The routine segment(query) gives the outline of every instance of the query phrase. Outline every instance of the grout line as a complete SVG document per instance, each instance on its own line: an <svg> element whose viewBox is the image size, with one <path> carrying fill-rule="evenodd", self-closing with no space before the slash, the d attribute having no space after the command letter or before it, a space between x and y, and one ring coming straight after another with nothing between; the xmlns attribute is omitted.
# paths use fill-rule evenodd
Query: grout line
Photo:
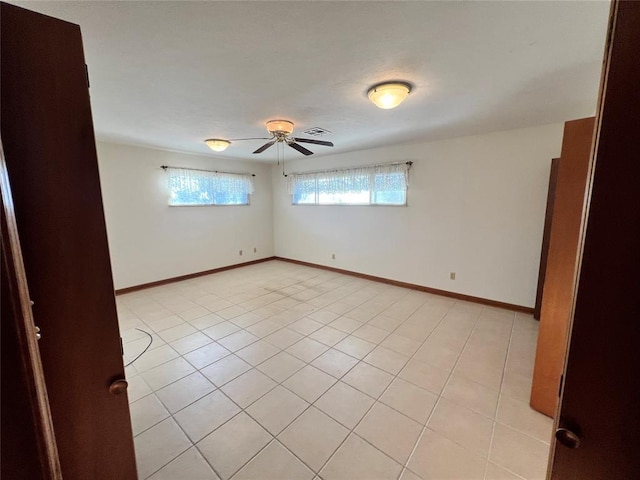
<svg viewBox="0 0 640 480"><path fill-rule="evenodd" d="M190 445L186 449L181 451L181 452L166 463L161 466L157 469L150 473L144 480L148 479L156 473L175 460L190 449L196 446L189 437L179 423L174 419L172 415L157 423L154 426L158 425L166 420L170 420L177 425L180 430L188 441ZM218 475L211 465L209 465L212 470ZM198 449L198 453L202 454Z"/></svg>
<svg viewBox="0 0 640 480"><path fill-rule="evenodd" d="M401 369L383 390L374 400L374 402L350 431L349 433L324 463L318 471L319 472L331 461L341 447L349 438L352 434L357 436L397 464L401 464L400 476L406 467L381 450L366 439L362 437L355 432L357 428L368 415L382 396L385 394L389 387L397 378L402 369ZM407 365L414 357L419 350L438 327L455 304L455 301L443 315L438 323L437 323L418 348L409 358L403 367ZM404 324L411 315L419 310L424 305L428 303L431 298L427 296L427 301L416 307L408 317L390 333L393 333ZM405 463L406 464L409 462L410 455ZM397 412L403 415L402 412Z"/></svg>
<svg viewBox="0 0 640 480"><path fill-rule="evenodd" d="M214 432L216 430L223 426L226 423L234 418L240 413L243 412L245 413L257 423L264 429L260 423L249 414L250 413L246 411L246 408L248 408L255 403L272 391L272 390L276 388L275 385L274 387L266 392L261 396L245 408L243 408L239 405L232 399L226 395L224 391L221 391L222 394L226 397L232 402L237 405L240 410L237 414L230 418L222 424L217 427L213 431L208 434L207 435L207 436ZM306 402L310 404L296 417L282 430L283 431L290 425L298 419L296 418L298 418L312 406L315 402L316 401L326 393L326 391L319 397L314 402L310 403L306 401L308 400L304 399L302 399ZM307 466L307 467L311 469L312 472L317 473L317 472L298 457L295 453L291 451L283 444L278 439L278 442L292 454L297 459ZM358 360L358 363L354 364L354 366L346 372L340 377L340 379L336 379L336 380L332 385L332 386L334 385L343 377L348 374L349 371L351 371L351 369L355 368L356 365L362 361L362 360L355 358L357 357L351 357ZM299 396L294 392L293 392L286 387L287 386L282 385L286 380L297 373L297 371L291 375L281 382L276 385L276 386L280 385L295 395ZM171 418L177 423L180 428L185 434L188 440L191 441L191 439L190 438L182 428L179 422L174 418L174 414L172 414L168 412ZM259 454L262 450L272 442L270 442L266 445L258 452L245 463L238 471L246 465L246 463L250 462L251 460L252 459ZM309 362L306 362L306 365L309 365L314 366L310 364L312 362L320 356L327 352L329 350L327 350L321 354L317 356ZM252 366L252 369L257 369L258 366L265 362L269 360L270 359L265 359L264 361L259 364L255 366ZM219 387L216 388L220 390L221 390L221 387L234 380L235 379L232 379L227 382ZM423 302L423 303L415 309L414 312L426 303L427 302ZM198 449L198 450L203 457L207 460L207 463L209 463L204 454ZM202 398L205 396L201 397L190 404L189 405L193 404L194 403ZM269 432L265 429L268 433L272 435L273 439L277 439L276 436L274 436ZM194 447L198 448L196 443L191 442ZM155 392L158 390L153 390L151 394L153 394L157 396ZM239 376L234 378L237 378L248 372L244 372L242 374L238 375ZM150 426L147 430L158 424L161 422L157 422L156 424L151 427ZM287 326L283 326L282 328L278 330L278 331L283 329L283 328L287 328ZM352 432L352 428L349 433L345 439L348 438L349 434ZM186 376L174 382L171 383L174 383L186 377ZM196 371L197 371L200 373L201 373L199 368L198 370L196 367ZM164 403L158 398L158 399L164 406ZM307 335L307 337L312 334L314 332L311 332L311 333ZM400 323L396 329L400 327L401 325ZM302 369L305 367L301 367L298 371ZM215 388L216 385L211 382ZM180 411L187 407L189 406L185 406L184 408L180 410ZM400 300L401 297L396 300L396 301ZM216 344L218 342L214 340L213 340ZM388 456L386 453L382 452L384 454ZM234 475L238 472L236 471L233 475ZM329 349L333 348L334 347L329 347ZM373 403L372 408L375 404L375 401L374 404ZM378 451L377 447L374 446L374 449L375 447ZM332 378L336 378L334 377L330 375ZM171 384L169 384L165 386L169 386ZM207 394L208 395L213 392L211 392ZM229 355L226 356L222 358L225 358ZM221 359L220 359L216 361L223 360ZM201 368L207 368L205 367L207 366L203 367ZM392 302L392 304L394 303L396 302ZM384 339L380 341L384 341ZM284 351L286 350L282 350L280 351ZM351 355L345 354L349 356ZM217 362L213 362L211 363L215 363ZM283 432L280 432L278 435L281 433ZM235 353L231 353L234 354L235 356ZM165 419L161 420L164 421ZM392 332L388 333L391 334L391 333ZM305 338L307 338L306 337L302 337ZM299 341L303 339L298 340ZM208 366L212 364L207 365ZM195 372L191 372L194 373L196 373ZM369 396L368 393L367 396ZM217 471L216 474L218 474ZM220 337L223 338L225 337ZM340 352L343 353L345 352ZM164 362L167 363L169 362ZM154 368L156 367L151 367ZM316 368L318 367L313 367ZM327 372L322 372L325 373ZM161 387L164 388L166 387ZM177 413L179 412L174 412ZM340 318L339 316L338 318ZM320 328L322 328L321 326ZM234 333L236 333L235 331ZM232 335L231 333L230 335ZM270 358L272 358L271 356ZM375 368L377 368L376 366ZM250 371L249 369L248 371ZM261 371L260 373L262 373ZM191 375L190 373L189 375ZM329 388L331 388L330 386ZM362 393L364 393L363 391ZM143 396L142 398L144 398ZM301 396L300 398L302 398ZM324 413L323 411L322 413ZM399 413L401 413L400 411ZM167 418L169 418L168 416ZM333 420L335 420L334 418ZM140 433L142 433L141 431ZM144 381L144 378L143 379ZM328 392L328 389L327 390ZM165 407L166 409L166 406ZM326 416L326 413L325 414Z"/></svg>
<svg viewBox="0 0 640 480"><path fill-rule="evenodd" d="M218 338L217 340L215 339L214 339L205 333L204 332L203 330L198 329L199 332L202 333L211 339L212 343L215 343L222 347L230 352L230 354L233 354L237 356L237 352L261 340L265 340L263 339L266 337L259 338L255 341L250 343L239 349L235 351L232 351L227 348L223 345L218 342L218 341L236 333L237 333L242 330L246 331L249 333L245 328L239 327L238 326L239 330L237 331L223 336ZM166 342L156 348L159 348L163 346L163 345L167 345L170 348L180 357L183 357L185 361L186 361L197 370L199 371L204 368L205 368L214 363L225 358L230 355L226 355L226 356L216 360L217 361L211 362L211 363L200 368L197 367L187 360L184 356L191 352L200 349L198 348L203 348L211 344L204 345L184 354L181 354L174 349L172 345L168 342ZM152 367L150 367L142 371L138 371L138 374L141 374L150 370L155 369L155 368L170 362L174 360L179 357L176 357L175 357ZM285 325L282 325L280 328L269 334L270 335L277 332L289 327L291 324L304 318L306 318L306 316L304 316L299 319L289 323ZM294 344L297 343L305 338L307 338L314 333L315 333L315 331L303 336L301 337L303 338L298 339ZM271 344L271 343L266 340L265 341L268 343L281 350L282 351L286 351L286 349L281 349L279 346ZM323 326L327 326L334 321L340 318L343 315L340 315L340 316L330 322L326 324L323 324ZM310 364L313 361L318 357L322 355L322 354L320 354L309 362L305 362ZM257 322L255 323L259 323L264 320L266 320L269 318L263 318ZM353 333L348 333L343 331L341 332L346 333L347 337L351 335L353 335ZM222 320L224 321L218 323L222 323L225 321L227 321L233 323L232 319L228 320ZM178 380L177 380L166 385L167 386L171 385L171 384L176 382L180 380L179 378ZM255 366L252 365L252 368L257 368L257 366L265 362L261 362L261 363ZM358 322L363 324L360 326L363 326L369 322L361 323L363 322ZM294 330L292 330L301 335L303 335L301 333ZM401 297L392 303L392 304L399 300L400 300ZM334 348L335 346L336 345L332 346L329 346L329 348ZM319 342L317 343L321 343L326 346L328 346L327 345L321 342ZM357 357L353 357L360 361L362 359L358 359ZM211 326L207 327L206 326L205 330L211 327ZM247 361L241 358L243 357L238 357L240 358L244 361L246 362ZM312 338L310 339L317 342L317 341ZM152 351L156 349L152 349L148 351ZM388 336L393 332L391 332L387 335ZM175 340L174 341L180 340L180 338ZM293 345L293 344L287 347L288 348ZM346 352L342 352L342 350L341 352L346 354ZM265 359L266 362L269 359ZM164 388L166 386L164 386L160 388ZM380 343L385 340L383 339ZM302 361L305 361L301 359L299 359ZM321 328L322 328L321 326L318 330ZM362 327L358 327L358 329L360 328ZM214 313L215 315L215 312L211 312ZM386 339L388 337L385 337L385 338ZM337 349L336 349L336 350L341 351ZM317 322L320 323L322 322ZM216 325L211 325L214 326ZM334 328L336 327L331 327ZM293 329L288 329L291 330ZM376 345L377 346L380 344ZM324 354L325 352L322 353Z"/></svg>
<svg viewBox="0 0 640 480"><path fill-rule="evenodd" d="M492 424L492 429L490 439L489 447L487 457L487 463L485 466L485 472L483 478L486 480L488 469L492 451L495 431L495 429L497 422L497 417L500 405L502 388L504 381L505 374L512 342L515 320L515 313L514 313L511 324L509 339L507 350L503 364L502 374L498 396L498 400L494 411L494 420Z"/></svg>
<svg viewBox="0 0 640 480"><path fill-rule="evenodd" d="M275 313L268 317L263 317L256 322L250 325L246 325L246 327L240 327L238 325L234 324L240 328L237 332L234 332L228 335L220 337L217 341L210 337L213 342L226 349L222 344L218 343L218 340L220 340L241 331L252 333L247 330L251 326L261 322L279 314L282 313L293 310L297 307L301 305L307 305L312 309L309 313L304 314L299 318L284 324L277 322L276 323L281 327L271 332L270 331L267 335L260 337L255 341L250 343L235 351L229 351L230 353L219 359L211 363L200 368L196 367L192 365L195 369L195 371L188 374L175 381L168 384L157 390L153 390L150 394L140 398L144 398L152 393L164 407L164 403L157 396L156 392L172 384L177 382L194 373L197 372L203 375L201 370L207 367L232 355L236 356L238 358L242 358L236 355L236 353L244 348L246 348L262 340L273 346L279 350L276 354L270 357L255 365L249 364L252 368L246 372L244 372L230 380L219 386L215 384L205 376L214 388L214 391L220 390L223 395L240 408L239 412L217 427L212 432L208 433L205 437L211 434L238 415L243 412L251 418L263 428L258 421L254 419L246 410L266 395L271 392L278 386L281 386L289 391L295 395L300 396L295 393L290 391L283 383L296 374L303 368L309 365L315 368L319 368L312 364L315 360L331 349L333 349L356 359L358 361L351 368L346 371L338 378L332 375L328 374L334 381L328 389L326 390L312 402L308 402L304 398L303 400L309 404L305 409L282 429L278 434L278 435L296 421L296 420L313 406L315 407L316 402L326 394L326 392L332 388L348 374L354 368L361 363L364 363L383 371L388 374L392 375L394 377L392 379L382 392L374 399L374 403L372 405L357 423L354 427L350 429L345 426L349 431L349 432L345 438L338 446L330 456L318 470L317 472L312 468L307 465L314 474L316 474L322 470L330 460L334 457L336 453L348 438L353 434L357 435L354 431L367 416L371 410L380 400L379 400L386 392L397 378L399 378L399 375L409 362L414 359L415 356L419 350L425 343L438 329L443 323L448 314L453 310L455 306L458 302L455 300L450 300L452 302L447 309L440 319L433 327L425 339L421 342L420 347L418 347L411 356L407 358L402 367L398 371L395 375L385 371L385 370L378 367L370 364L364 360L372 351L381 346L381 345L389 336L393 334L403 325L407 322L407 320L421 308L426 305L435 298L441 298L436 295L426 294L425 300L419 303L420 304L412 308L410 313L406 316L406 312L402 314L403 320L391 331L385 329L386 334L383 338L376 342L369 342L369 340L363 339L364 340L375 345L372 350L368 352L364 355L362 359L355 357L347 353L337 349L335 346L342 341L334 343L334 345L327 345L323 342L318 342L329 348L320 354L316 356L312 359L308 361L299 359L306 364L300 368L286 378L280 382L274 379L270 379L275 382L274 386L250 404L245 408L240 407L235 401L229 397L222 391L222 387L235 380L249 371L253 369L264 375L264 373L259 370L258 367L280 353L285 352L290 355L290 353L285 351L292 345L290 345L283 349L276 345L272 344L264 339L267 337L286 328L292 331L296 330L289 328L290 325L303 319L309 317L307 316L316 311L323 310L332 311L325 307L328 307L333 304L338 303L345 303L340 301L345 298L366 290L371 286L369 281L348 281L342 282L336 285L330 290L325 291L313 297L309 297L308 299L304 300L298 300L293 297L301 292L304 292L304 290L287 295L266 304L256 307L252 310L247 310L246 314L262 308L276 303L281 300L288 298L296 300L297 303L279 312ZM449 375L445 384L441 390L436 403L430 413L429 417L423 424L423 429L417 440L411 453L407 459L400 473L401 476L406 469L406 466L409 462L418 443L422 437L426 428L426 424L427 424L431 416L435 410L439 401L441 397L442 392L448 383L454 370L458 363L471 337L477 326L479 320L483 312L489 308L483 307L475 321L474 325L467 337L462 349L459 354L455 363L453 367L450 371ZM274 291L279 294L283 289L289 288L295 285L299 285L301 281L302 282L308 281L313 279L322 278L327 278L327 280L319 283L316 283L311 286L306 286L307 290L313 289L319 285L322 285L328 283L335 282L337 278L341 278L341 275L337 274L335 276L323 275L322 274L309 277L305 279L296 278L292 278L287 270L287 274L281 274L276 276L276 278L281 278L283 282L287 279L285 284L289 286L279 286L277 290ZM360 338L353 333L365 325L369 325L371 321L381 315L386 315L383 313L393 308L392 307L406 297L411 295L411 292L407 292L402 295L394 295L386 299L384 303L377 305L383 309L372 317L363 322L352 318L354 320L361 324L361 325L351 332L345 332L341 330L341 332L346 334L345 338L352 336ZM330 326L330 324L343 317L348 318L352 317L345 317L346 314L362 306L375 299L376 297L375 293L371 294L366 294L366 298L355 305L348 304L351 308L342 312L343 313L331 312L339 315L334 319L326 323L315 320L314 321L322 324L322 326L306 335L303 335L302 338L298 339L294 344L299 342L306 338L308 338L312 335L317 331L325 326ZM339 297L337 297L327 304L321 306L308 303L309 302L331 292L334 292L342 286L350 284L354 286L347 288L348 291ZM171 349L177 353L179 357L183 357L189 353L193 351L197 350L206 346L206 345L201 346L194 349L188 352L183 355L176 351L170 343L175 342L181 339L198 332L204 333L202 330L190 324L190 321L184 319L181 317L182 321L196 328L197 332L193 332L182 337L177 338L169 342L165 342L164 345L168 345ZM307 464L300 459L284 445L277 439L277 435L273 435L265 429L269 434L273 438L269 442L252 457L239 468L232 476L237 474L237 472L241 469L263 450L275 440L292 454L297 459L306 465ZM199 288L203 281L206 277L185 281L184 284L194 288ZM247 293L264 287L258 286L271 280L266 280L261 280L259 285L251 288L246 288L242 290ZM189 297L185 297L183 293L176 293L176 295L183 297L187 299L187 301L191 301L200 307L200 306L206 310L208 310L207 307L199 305L193 299ZM214 392L210 392L195 400L175 413L176 414L196 402ZM165 405L165 408L170 416L160 421L170 418L176 423L177 423L181 430L186 434L180 425L174 417L174 414L169 412ZM131 310L125 302L124 307L128 309L133 316L140 321L146 324L146 322L138 317L136 313ZM260 298L262 296L269 295L274 292L269 292L254 298L244 299L240 303L245 303L251 301L251 300ZM140 374L165 364L175 359L175 358L162 363L161 363L142 372L137 372ZM159 305L159 306L168 310L173 311L155 299L153 301ZM205 456L200 451L195 443L191 442L193 447L194 445L198 451L205 459L209 463ZM371 446L386 456L390 458L390 456L373 445ZM206 291L208 295L213 295L220 296L212 292L202 289L202 291ZM389 407L396 411L400 414L406 416L404 413L400 412L394 408ZM233 318L223 320L233 323ZM237 296L242 295L243 291L235 294ZM361 439L370 445L372 444L365 439ZM241 306L238 303L230 302L237 306ZM187 290L187 288L178 290L183 292ZM174 288L172 289L165 289L170 291L177 290ZM359 391L359 389L350 385L348 385ZM369 394L361 392L371 398ZM396 459L391 459L396 463L400 463L395 460ZM230 301L221 297L219 297L223 300ZM179 316L179 314L174 312L173 314ZM198 317L191 320L195 320L202 317ZM415 420L410 417L406 417L409 418L415 422ZM183 360L187 361L190 365L192 364L185 359ZM326 374L322 369L318 369L321 371ZM141 377L141 380L144 381L144 377ZM423 389L423 387L415 385L420 388ZM187 438L191 441L191 440L187 434ZM301 332L295 332L302 335ZM318 341L312 338L311 338L313 341ZM391 350L395 353L399 353L393 350ZM405 290L399 288L400 291ZM153 294L149 296L153 298ZM135 298L143 298L142 296ZM211 313L216 314L216 311ZM408 382L414 385L413 382ZM428 390L425 390L431 393L433 393ZM165 465L159 468L164 468ZM170 461L175 460L176 457ZM485 472L487 467L485 465ZM224 308L230 308L229 306ZM513 328L513 322L512 324L512 330ZM157 336L157 332L153 331L155 332ZM267 374L266 376L270 378ZM321 409L320 411L324 413ZM336 422L339 424L341 422ZM206 314L202 316L206 316ZM206 328L210 328L210 326ZM359 436L357 437L363 438ZM211 468L215 471L215 469ZM332 418L331 416L328 417ZM503 373L504 376L504 370Z"/></svg>
<svg viewBox="0 0 640 480"><path fill-rule="evenodd" d="M346 440L357 426L360 422L354 426L351 430L348 426L343 425L349 432L346 436L344 440L340 443L329 458L317 471L309 465L297 455L292 451L283 443L279 440L278 439L277 437L278 436L283 432L299 418L307 411L311 408L313 407L317 409L317 407L315 407L315 403L330 389L334 386L345 376L362 361L362 360L355 358L357 357L351 357L359 361L355 364L341 376L341 377L337 379L331 375L327 374L335 380L330 387L326 390L312 402L309 402L305 399L301 397L295 392L286 387L283 383L294 375L295 375L295 373L291 375L281 382L279 385L286 389L288 391L302 399L304 401L308 403L308 406L293 419L280 431L276 437L272 435L277 442L281 445L288 451L298 460L310 469L314 474L314 475L318 475L319 472L340 447ZM247 464L254 458L272 442L270 442L266 445L257 453L242 466L230 477L230 479L240 471ZM306 366L311 366L315 368L318 368L310 364L329 350L325 350L323 353L313 358L310 362L306 362ZM276 388L275 386L274 388L265 393L264 395L256 400L251 404L247 406L247 408L259 401L261 398L265 396ZM339 424L342 425L340 422L334 419L329 415L320 409L318 409L322 414L326 415L334 421L335 421ZM245 411L245 413L263 428L261 424L255 418L251 417L250 413ZM362 418L364 418L364 417L369 410L376 404L375 400L374 398L374 402L370 408L365 414ZM382 453L386 456L388 456L387 454L381 451L374 446L374 448ZM312 332L305 337L303 338L306 338L314 332ZM298 372L305 367L301 367L296 373ZM340 353L344 353L348 356L352 356L344 352L342 352ZM366 395L371 398L368 394L361 392L362 393ZM422 306L422 305L427 302L423 302L420 306ZM396 300L396 301L400 300L401 297ZM329 347L330 350L334 347ZM319 369L321 371L324 373L327 373L325 372ZM337 318L333 320L333 321L337 320ZM301 339L297 341L301 341L303 339ZM417 307L416 310L419 308L421 307ZM391 303L395 303L395 301ZM380 341L384 341L384 339ZM363 325L366 324L365 322ZM282 328L286 328L286 325L285 327ZM338 351L340 350L335 349ZM253 368L257 368L257 365L256 367ZM363 302L364 303L367 301ZM347 334L350 335L352 334ZM265 362L267 361L266 359ZM356 387L351 387L354 388Z"/></svg>
<svg viewBox="0 0 640 480"><path fill-rule="evenodd" d="M206 457L200 450L197 446L197 444L192 441L190 437L186 433L178 421L174 418L174 414L170 413L167 409L167 414L168 412L170 416L164 419L143 431L147 431L148 430L159 423L169 418L171 418L178 426L185 435L187 439L192 443L190 444L198 450L198 451L203 457L218 476L220 476L218 473L209 462ZM234 418L238 415L243 412L245 413L257 423L261 426L260 427L264 429L257 420L253 419L246 410L247 409L243 408L239 405L232 399L226 395L224 391L221 390L222 384L221 387L218 387L212 382L207 378L208 381L217 389L221 391L220 393L222 394L237 406L241 410L235 415L234 415L226 421L224 422L211 432L210 433L205 436L207 436L214 432L216 430L221 427L226 423ZM156 394L157 390L151 390L153 391L149 394L143 397L141 397L141 399L153 394L158 400L165 408L166 410L166 405L158 398ZM260 397L246 407L248 408L252 405L258 401L264 396L274 389L276 387L273 387L273 388L266 392ZM257 453L242 466L240 468L238 471L246 465L246 463L250 462L252 458L253 458L260 453L260 451L261 451L272 442L270 442L266 445ZM195 372L193 372L189 374L184 376L177 380L169 384L162 387L163 388L177 382L178 381ZM256 367L270 359L265 359L264 361L259 364L255 366L252 365L252 369L256 369L258 368ZM176 456L169 462L161 467L160 468L160 469L167 465L169 463L170 463L178 457ZM301 414L296 417L296 419L309 408L310 408L311 405L309 405ZM198 373L202 374L200 371L200 369L192 365L196 370ZM212 362L212 364L215 363L223 358L225 358L229 356L228 354L227 356L223 357L220 359L216 360L216 362ZM290 324L286 325L281 328L276 331L279 331L285 328ZM175 360L175 358L171 360L170 360L159 365L157 366L164 365L162 364L167 363L173 360ZM205 396L207 396L205 395L202 397L188 405L191 405ZM294 456L296 458L301 461L296 455L291 452ZM243 372L243 374L237 375L239 376L234 378L237 378L245 373L247 373L248 372ZM164 344L169 345L173 350L173 347L168 343L166 343ZM148 370L150 370L157 367L154 366L154 367L149 368ZM227 382L223 385L225 385L230 382L234 380L229 380L229 382ZM217 341L212 339L213 343L217 343ZM186 450L185 451L180 453L178 456L182 455ZM295 419L290 422L289 425L295 421ZM205 368L211 364L207 365L202 367L203 368ZM287 379L294 375L295 373L288 377L287 378ZM272 435L273 439L276 439L276 437ZM317 473L312 469L310 470L315 473ZM235 355L235 352L229 353ZM307 365L310 365L310 362L307 362ZM236 474L238 472L236 471L232 476ZM140 320L144 323L147 323L143 321L145 320ZM187 406L180 410L180 411L187 407L189 406ZM255 340L257 341L252 343L255 343L260 340ZM208 395L214 392L211 392L207 394ZM138 435L142 433L144 432L139 432ZM183 356L179 354L180 357L184 357ZM142 377L143 382L144 381L144 377ZM270 434L272 433L268 432L265 428L265 430ZM366 300L362 303L364 303L368 300ZM154 472L150 475L153 475L155 472ZM298 341L302 340L303 339L299 339ZM311 361L315 360L316 357ZM287 447L283 445L283 447L284 447L286 448ZM274 347L277 347L278 349L280 348L276 346ZM280 349L281 351L285 351L281 349ZM233 334L231 334L227 335L228 336ZM220 338L224 338L227 336L223 337ZM227 320L225 321L229 321L231 320ZM312 333L313 333L312 331L309 335ZM223 348L225 347L221 345ZM285 380L283 382L287 380L285 378ZM333 383L337 383L337 381ZM294 322L297 321L296 319ZM295 392L291 392L294 393L295 395ZM282 444L281 442L278 443ZM289 449L286 450L290 451ZM213 312L214 314L216 313L214 312ZM306 317L301 317L304 318ZM276 332L271 332L274 333ZM273 357L268 357L271 358ZM303 368L305 367L300 367ZM146 385L146 380L145 383ZM179 412L174 412L177 413ZM158 470L155 471L157 472ZM337 318L339 318L338 316ZM260 321L262 321L261 319ZM221 321L220 323L222 323ZM257 321L256 323L258 323ZM291 323L293 323L292 321ZM209 328L208 326L207 328ZM322 328L321 326L320 328ZM236 333L235 331L234 333ZM305 336L304 338L306 338ZM177 338L176 340L178 340ZM176 353L178 353L177 351ZM319 354L318 356L320 356ZM146 369L145 371L147 371ZM248 371L250 371L249 369ZM262 373L261 371L260 373ZM284 388L286 388L285 386ZM159 388L158 390L160 390ZM191 448L190 446L189 448ZM264 318L263 319L264 321ZM185 360L186 362L186 359ZM354 366L355 368L355 365ZM345 374L346 376L346 373ZM205 377L206 379L206 376ZM303 463L304 465L304 462Z"/></svg>
<svg viewBox="0 0 640 480"><path fill-rule="evenodd" d="M398 478L399 480L406 470L412 471L407 468L415 452L427 429L429 423L440 402L442 395L455 371L457 366L465 351L470 339L475 331L479 321L487 307L482 307L477 316L473 326L470 330L463 346L451 369L434 405L429 414L427 419L424 424L421 433L419 434ZM454 443L458 443L446 438ZM465 450L468 450L465 446Z"/></svg>
<svg viewBox="0 0 640 480"><path fill-rule="evenodd" d="M316 401L320 398L341 379L337 379L331 375L327 374L335 380L330 387L326 390L313 402L309 402L305 399L301 397L295 392L292 391L283 384L285 382L294 375L301 370L307 366L318 368L310 364L329 350L325 350L323 353L318 355L308 362L305 362L307 364L293 373L281 382L277 383L274 387L266 392L261 396L250 404L245 408L240 407L242 412L243 412L258 424L262 428L268 433L272 436L272 440L270 441L254 455L250 458L232 474L229 478L232 478L254 458L258 455L272 443L275 441L288 451L290 453L299 461L308 468L317 476L316 470L309 465L304 461L277 438L284 431L315 404ZM295 417L276 435L274 435L263 427L258 420L251 416L251 414L246 410L256 403L262 398L275 389L277 386L281 386L293 394L297 396L307 403L308 403L307 407ZM262 364L269 360L272 356L260 363L252 367L262 373L257 367ZM314 330L293 344L297 343L315 332L317 330ZM357 365L357 362L353 367L344 373L340 378L344 377L349 371ZM288 327L288 324L279 329L278 331ZM287 349L281 349L281 352L285 351ZM327 373L321 370L320 371L326 374ZM323 414L327 414L320 410ZM304 362L305 361L300 359L299 360ZM222 426L217 427L216 430ZM330 349L334 347L329 347ZM209 435L213 433L212 431Z"/></svg>

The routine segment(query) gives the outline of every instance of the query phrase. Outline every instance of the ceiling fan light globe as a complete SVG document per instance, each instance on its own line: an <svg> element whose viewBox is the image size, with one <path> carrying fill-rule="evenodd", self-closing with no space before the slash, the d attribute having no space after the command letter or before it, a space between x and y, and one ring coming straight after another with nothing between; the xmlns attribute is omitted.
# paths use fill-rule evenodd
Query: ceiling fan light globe
<svg viewBox="0 0 640 480"><path fill-rule="evenodd" d="M411 91L411 88L409 84L401 82L393 82L375 85L369 89L368 94L369 99L378 107L384 109L391 109L397 107L408 96Z"/></svg>
<svg viewBox="0 0 640 480"><path fill-rule="evenodd" d="M205 139L205 144L212 150L217 152L221 152L227 149L231 142L226 140L220 139L207 139L206 141Z"/></svg>
<svg viewBox="0 0 640 480"><path fill-rule="evenodd" d="M289 135L293 132L294 126L293 122L285 120L271 120L266 123L266 126L269 133L274 134Z"/></svg>

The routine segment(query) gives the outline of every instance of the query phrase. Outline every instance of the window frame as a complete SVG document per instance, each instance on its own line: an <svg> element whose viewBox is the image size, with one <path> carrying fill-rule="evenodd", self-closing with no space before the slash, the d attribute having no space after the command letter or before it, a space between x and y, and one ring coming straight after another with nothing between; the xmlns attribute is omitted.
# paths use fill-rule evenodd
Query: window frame
<svg viewBox="0 0 640 480"><path fill-rule="evenodd" d="M168 199L166 204L170 207L235 207L250 206L254 188L252 178L255 174L237 173L225 172L184 167L176 167L162 166L161 168L166 171L167 179ZM242 180L247 183L246 194L246 203L215 203L215 194L220 191L212 190L206 192L211 195L212 203L173 203L174 190L171 184L172 178L171 179L172 171L189 171L196 175L200 171L202 177L208 181L214 181L217 177L220 179L237 177L238 180ZM232 194L231 190L225 193ZM199 189L198 191L207 191Z"/></svg>
<svg viewBox="0 0 640 480"><path fill-rule="evenodd" d="M330 207L342 206L357 207L405 207L409 206L408 197L409 184L408 173L413 163L409 161L386 164L372 165L336 170L330 170L289 174L291 206L307 206ZM369 170L369 176L368 203L320 203L320 193L318 183L321 178L322 174L334 174L338 172L345 172L345 176L350 172L360 171L358 170ZM375 203L372 201L376 191L373 187L376 174L381 173L375 170L381 167L391 167L397 165L406 165L405 170L400 170L397 172L387 172L389 174L402 172L405 176L404 203ZM306 175L315 175L315 187L314 191L315 201L312 203L295 203L295 188L296 176L304 176ZM310 181L308 178L301 181Z"/></svg>

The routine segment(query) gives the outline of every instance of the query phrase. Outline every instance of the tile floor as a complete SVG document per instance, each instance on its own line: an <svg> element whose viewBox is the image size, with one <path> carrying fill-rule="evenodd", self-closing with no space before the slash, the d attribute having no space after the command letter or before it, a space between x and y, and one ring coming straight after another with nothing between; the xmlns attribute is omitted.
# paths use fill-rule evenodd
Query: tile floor
<svg viewBox="0 0 640 480"><path fill-rule="evenodd" d="M149 337L135 328L149 332L154 339L149 349L127 369L132 422L140 479L164 480L319 479L327 480L424 479L485 480L544 479L552 425L552 420L529 409L528 402L538 324L529 315L455 300L280 261L271 261L117 297L126 361L131 361L148 345Z"/></svg>

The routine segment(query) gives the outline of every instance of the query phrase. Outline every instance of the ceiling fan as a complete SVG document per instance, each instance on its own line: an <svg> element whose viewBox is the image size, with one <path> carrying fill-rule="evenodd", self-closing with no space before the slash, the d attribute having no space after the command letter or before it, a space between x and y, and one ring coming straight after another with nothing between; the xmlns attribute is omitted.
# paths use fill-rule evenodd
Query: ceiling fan
<svg viewBox="0 0 640 480"><path fill-rule="evenodd" d="M294 126L293 122L286 120L271 120L266 123L267 130L271 135L271 137L236 139L231 139L230 141L262 139L270 140L252 153L258 154L263 152L272 146L277 143L283 143L303 154L308 156L314 153L298 143L307 143L331 147L335 146L332 142L320 140L292 137Z"/></svg>
<svg viewBox="0 0 640 480"><path fill-rule="evenodd" d="M275 144L281 142L298 151L303 154L308 156L314 154L309 150L297 143L308 143L331 147L335 146L331 142L319 140L293 137L292 134L294 126L293 122L285 120L271 120L266 123L267 130L272 136L268 142L253 152L255 154L261 153Z"/></svg>

